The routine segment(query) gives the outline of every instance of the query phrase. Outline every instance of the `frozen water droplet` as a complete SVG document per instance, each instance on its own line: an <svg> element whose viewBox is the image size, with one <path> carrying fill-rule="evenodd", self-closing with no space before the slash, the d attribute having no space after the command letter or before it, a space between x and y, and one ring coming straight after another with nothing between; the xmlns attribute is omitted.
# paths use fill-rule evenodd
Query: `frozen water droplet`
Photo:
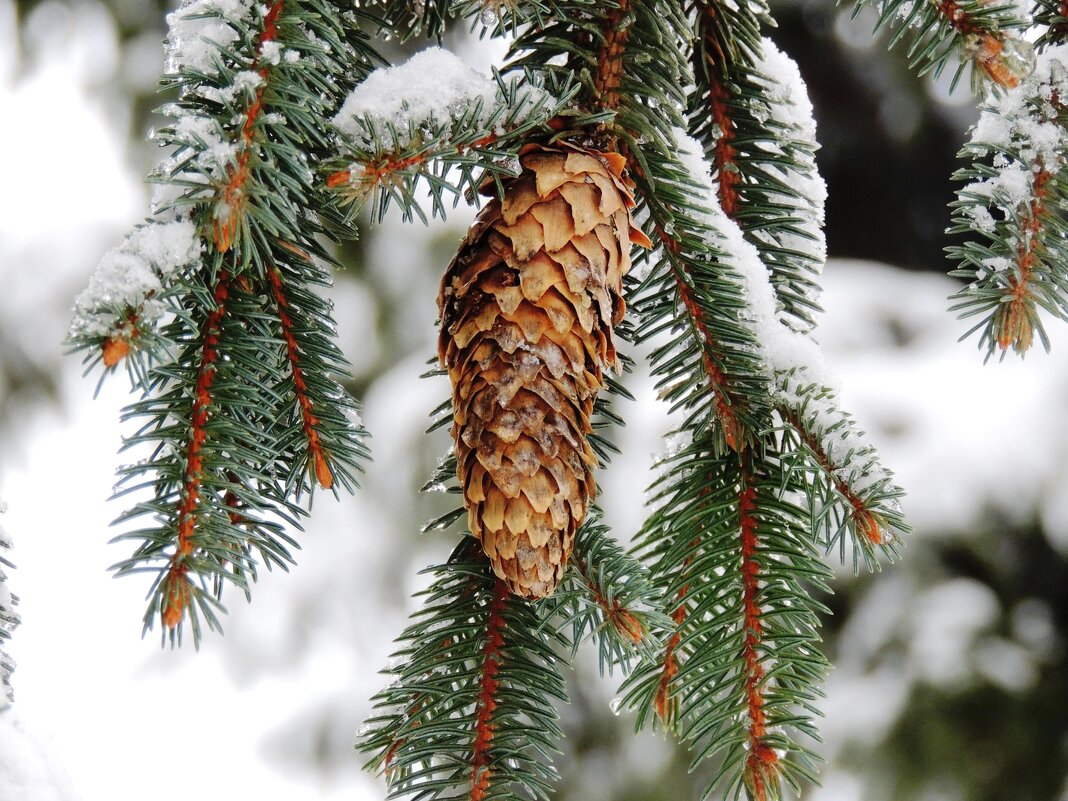
<svg viewBox="0 0 1068 801"><path fill-rule="evenodd" d="M1033 45L1024 39L1012 36L1005 38L1000 56L1002 62L1012 75L1021 80L1029 76L1035 67L1036 57Z"/></svg>
<svg viewBox="0 0 1068 801"><path fill-rule="evenodd" d="M491 3L483 7L480 14L480 20L482 24L488 27L495 26L499 20L499 15L497 10Z"/></svg>
<svg viewBox="0 0 1068 801"><path fill-rule="evenodd" d="M615 696L610 702L610 709L613 715L620 716L623 703L623 698L620 696Z"/></svg>

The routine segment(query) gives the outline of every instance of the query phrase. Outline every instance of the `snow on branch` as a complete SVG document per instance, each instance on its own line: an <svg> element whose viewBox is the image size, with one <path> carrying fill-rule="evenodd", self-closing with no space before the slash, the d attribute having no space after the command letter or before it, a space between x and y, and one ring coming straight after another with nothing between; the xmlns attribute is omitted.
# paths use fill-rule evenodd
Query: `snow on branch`
<svg viewBox="0 0 1068 801"><path fill-rule="evenodd" d="M107 253L91 275L88 287L77 297L68 336L72 342L101 345L105 367L112 367L139 344L143 335L151 331L166 310L159 297L175 271L197 261L203 245L193 223L188 221L151 222L138 227L125 240L122 246Z"/></svg>
<svg viewBox="0 0 1068 801"><path fill-rule="evenodd" d="M970 282L954 297L962 317L982 316L974 330L983 329L979 347L1026 352L1037 333L1048 350L1049 344L1037 312L1040 307L1068 319L1068 248L1065 244L1066 227L1062 211L1067 198L1064 181L1068 178L1065 155L1068 150L1068 112L1063 99L1068 93L1068 45L1056 45L1039 55L1034 72L1014 91L990 94L961 156L973 162L954 177L968 182L958 191L952 232L968 232L976 238L950 252L960 263L954 274Z"/></svg>
<svg viewBox="0 0 1068 801"><path fill-rule="evenodd" d="M377 220L385 212L391 198L401 204L406 218L422 214L414 198L414 189L422 179L428 182L434 201L434 213L445 215L441 199L443 189L458 196L467 188L477 188L476 166L498 174L511 174L516 168L515 153L533 129L545 126L575 94L576 86L564 86L550 93L534 76L514 77L507 81L497 75L490 77L477 72L452 53L440 47L430 47L400 65L377 69L352 91L333 120L344 160L328 179L328 185L339 190L347 202L362 201L375 194L372 210ZM450 180L445 176L450 166L459 168L459 178Z"/></svg>
<svg viewBox="0 0 1068 801"><path fill-rule="evenodd" d="M777 164L768 164L765 168L789 189L777 194L776 201L786 206L785 215L788 219L777 225L752 229L752 236L767 247L776 249L781 253L780 260L790 267L787 280L790 292L796 296L799 303L811 308L817 306L819 289L818 279L826 259L826 239L824 231L825 206L827 194L826 185L816 166L815 153L819 146L816 140L816 126L810 99L796 63L778 49L769 38L761 40L760 56L755 65L756 81L764 90L765 109L754 108L753 114L776 136L774 140L761 143L761 148L786 157ZM798 314L788 315L780 312L780 320L787 325L797 325ZM789 148L789 154L783 153L784 146Z"/></svg>
<svg viewBox="0 0 1068 801"><path fill-rule="evenodd" d="M901 492L894 484L892 474L880 464L876 452L850 417L842 411L837 402L838 379L825 361L817 343L808 336L789 327L782 321L767 267L762 262L755 246L745 239L738 225L723 212L699 143L679 128L674 133L680 158L703 199L703 209L696 213L715 235L715 247L726 254L741 278L747 301L742 320L751 327L763 363L771 380L771 395L777 413L805 442L817 465L845 505L845 517L862 552L869 557L872 545L891 546L907 528L896 505Z"/></svg>
<svg viewBox="0 0 1068 801"><path fill-rule="evenodd" d="M257 113L266 73L257 64L265 55L263 48L274 37L281 4L277 1L269 8L255 5L251 0L187 0L168 16L166 79L180 88L179 100L162 108L174 121L153 136L169 152L150 177L158 185L153 197L153 217L128 236L122 246L105 255L90 278L89 287L77 298L68 337L76 348L100 349L105 367L113 367L131 352L151 345L156 324L164 315L165 305L160 299L178 271L198 262L205 245L194 219L198 205L218 194L226 196L215 210L215 228L234 226L239 205L230 185L234 177L246 173L248 141ZM233 50L256 23L262 27L257 55L249 63ZM222 120L229 115L243 121L231 131ZM232 113L219 115L219 106Z"/></svg>
<svg viewBox="0 0 1068 801"><path fill-rule="evenodd" d="M11 538L4 529L0 526L0 693L0 708L13 701L13 692L11 684L11 677L15 664L3 648L4 644L20 621L19 615L15 611L15 607L18 603L18 597L11 593L7 584L7 577L2 566L11 568L15 566L3 556L12 546ZM6 502L0 499L0 514L5 513L7 508Z"/></svg>

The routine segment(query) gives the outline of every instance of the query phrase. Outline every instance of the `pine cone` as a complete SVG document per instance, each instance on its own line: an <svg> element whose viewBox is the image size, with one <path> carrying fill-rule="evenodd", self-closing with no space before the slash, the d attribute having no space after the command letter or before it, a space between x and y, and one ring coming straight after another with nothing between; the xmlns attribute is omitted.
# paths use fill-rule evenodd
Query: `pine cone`
<svg viewBox="0 0 1068 801"><path fill-rule="evenodd" d="M438 352L452 379L456 456L471 532L480 539L494 570L516 596L539 599L552 593L562 576L578 529L595 494L595 456L587 439L595 399L603 384L602 369L617 365L612 327L623 318L622 277L630 268L630 242L650 243L631 223L632 185L623 175L625 159L617 153L602 153L562 144L557 146L528 145L520 152L521 174L506 185L504 200L492 199L482 210L444 276L438 303L442 322Z"/></svg>

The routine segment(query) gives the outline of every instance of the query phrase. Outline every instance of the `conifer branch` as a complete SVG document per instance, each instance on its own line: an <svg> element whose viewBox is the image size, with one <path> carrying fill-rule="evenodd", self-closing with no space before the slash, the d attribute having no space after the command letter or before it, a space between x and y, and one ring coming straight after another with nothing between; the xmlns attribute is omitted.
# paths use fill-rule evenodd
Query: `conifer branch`
<svg viewBox="0 0 1068 801"><path fill-rule="evenodd" d="M208 435L207 428L212 401L212 387L219 355L219 336L229 294L231 277L223 271L218 277L213 293L214 308L205 320L200 338L202 346L190 414L191 429L186 452L179 506L176 513L177 525L176 549L171 558L162 589L161 619L168 628L174 629L183 618L188 603L187 562L194 552L194 535L204 469L204 445Z"/></svg>
<svg viewBox="0 0 1068 801"><path fill-rule="evenodd" d="M968 334L981 329L979 345L991 355L997 350L1028 351L1036 334L1048 350L1049 341L1038 313L1040 307L1063 319L1068 318L1068 271L1066 261L1064 209L1068 172L1064 155L1068 146L1068 112L1062 100L1068 90L1068 54L1062 44L1043 51L1033 74L1016 90L988 98L971 139L959 155L973 162L953 177L968 182L958 192L951 232L967 232L976 238L949 251L959 264L952 274L970 282L955 295L953 308L963 317L981 318Z"/></svg>
<svg viewBox="0 0 1068 801"><path fill-rule="evenodd" d="M763 612L758 603L762 575L757 537L756 496L750 455L742 455L739 482L738 513L739 517L744 641L742 655L744 664L747 728L746 755L743 776L752 797L757 801L766 801L770 790L774 797L778 795L778 754L767 744L768 732L763 683L766 673L763 663L765 652Z"/></svg>
<svg viewBox="0 0 1068 801"><path fill-rule="evenodd" d="M152 520L118 537L139 542L133 555L115 566L119 573L155 572L144 626L149 629L157 615L175 644L188 616L196 643L203 623L217 629L223 587L230 582L247 594L261 564L287 567L295 541L284 531L304 513L295 501L310 490L309 473L323 486L354 487L353 474L367 453L355 406L337 382L345 369L326 304L310 287L330 283L320 263L328 258L316 238L324 233L320 220L334 219L311 169L327 157L330 139L321 121L378 58L356 27L365 12L340 17L322 0L281 0L262 6L246 1L187 0L170 16L168 84L179 96L164 108L174 121L157 136L171 151L154 176L159 184L152 221L134 231L120 250L106 257L76 310L71 339L76 348L100 348L98 359L110 368L125 356L131 363L131 377L145 395L125 412L140 425L125 446L150 448L147 459L121 469L120 492L140 497L120 521Z"/></svg>
<svg viewBox="0 0 1068 801"><path fill-rule="evenodd" d="M812 331L818 306L818 278L826 258L826 244L822 229L826 188L813 160L817 146L811 108L795 64L767 39L760 39L757 19L753 18L741 33L755 30L754 40L739 34L734 54L729 56L717 7L706 5L697 19L696 71L698 91L690 100L689 131L703 146L714 173L721 209L740 226L747 241L755 246L763 263L769 268L783 323L800 331Z"/></svg>
<svg viewBox="0 0 1068 801"><path fill-rule="evenodd" d="M436 577L400 641L397 666L387 671L395 682L375 696L376 713L361 736L359 748L372 756L368 767L385 772L393 795L412 795L422 799L457 798L478 799L517 797L548 799L556 773L550 761L561 735L552 704L567 702L558 650L571 647L565 636L540 623L535 607L506 594L502 582L491 574L475 540L465 537L446 564L430 569Z"/></svg>
<svg viewBox="0 0 1068 801"><path fill-rule="evenodd" d="M828 532L827 548L836 544L844 521L854 538L854 565L860 552L869 568L874 566L872 545L881 545L890 558L896 557L899 537L908 531L896 502L902 493L893 483L892 476L880 463L876 451L837 404L833 387L838 383L810 338L787 323L771 289L771 274L761 260L759 251L743 234L735 223L715 205L717 194L706 163L698 155L698 144L681 132L676 133L680 151L689 164L693 183L700 186L711 212L705 214L710 233L743 277L748 305L742 315L751 321L764 366L770 373L769 397L777 413L788 425L795 426L802 440L809 443L813 466L821 475L822 492L811 497L815 529ZM838 543L844 558L844 542ZM819 502L821 493L828 503Z"/></svg>
<svg viewBox="0 0 1068 801"><path fill-rule="evenodd" d="M294 324L290 314L290 303L283 288L280 271L276 268L268 268L267 274L286 345L286 352L297 402L299 407L312 465L312 471L316 477L320 486L327 490L333 486L334 477L328 463L327 454L321 443L317 427L319 420L313 410L313 404L309 395L307 382L301 364L300 348L294 330Z"/></svg>
<svg viewBox="0 0 1068 801"><path fill-rule="evenodd" d="M570 639L576 649L588 636L597 641L601 674L612 673L615 666L622 666L625 672L638 655L652 656L661 647L660 634L669 628L670 620L659 611L659 591L650 581L648 571L637 560L622 549L608 534L607 528L594 516L578 532L570 570L561 587L543 605L542 617L555 626L571 626Z"/></svg>
<svg viewBox="0 0 1068 801"><path fill-rule="evenodd" d="M397 795L424 799L549 798L560 733L553 704L566 701L561 669L583 639L597 641L602 671L629 670L621 700L646 723L676 731L699 761L719 760L709 791L772 801L814 776L815 701L825 664L815 645L828 572L816 550L853 541L854 562L874 566L877 549L893 558L905 525L896 504L900 491L836 399L834 383L812 338L825 245L811 108L795 65L760 34L772 21L765 3L550 0L385 0L383 20L320 0L187 0L171 19L173 122L159 137L171 151L156 176L162 187L152 218L111 255L79 304L70 342L110 370L124 359L144 396L126 412L139 426L127 444L151 451L147 460L121 470L120 492L142 496L119 521L148 520L120 536L138 544L117 572L153 574L146 629L159 617L174 643L184 625L217 627L226 583L248 593L260 565L288 567L305 493L351 486L367 453L356 407L337 382L345 370L328 305L315 290L329 282L330 258L320 239L352 230L355 205L369 200L375 221L394 203L406 219L424 216L416 190L428 188L434 214L445 215L444 199L492 194L441 281L439 357L454 387L431 427L452 423L455 453L442 461L427 486L463 495L464 505L427 524L426 531L450 528L466 513L471 532L440 567L404 634L360 746ZM597 518L595 468L615 449L603 429L620 421L599 391L621 389L605 372L627 362L616 353L615 335L652 344L651 367L659 392L679 414L674 450L662 459L634 557L615 544ZM875 0L883 18L923 23L909 54L924 69L937 69L959 50L993 86L1011 87L1028 65L1008 9L974 0ZM440 37L453 19L492 37L514 37L508 65L491 77L478 74L438 47L387 68L359 27ZM1015 209L1028 238L1014 292L1033 296L1049 244L1059 164L1041 167L1034 202ZM629 279L631 243L656 248L636 261L647 274Z"/></svg>
<svg viewBox="0 0 1068 801"><path fill-rule="evenodd" d="M869 571L877 566L876 548L890 561L897 560L904 537L912 531L902 517L899 501L904 492L894 483L892 474L881 465L877 452L865 439L849 415L839 410L833 390L813 384L803 385L794 374L780 376L779 382L780 402L776 409L788 430L784 432L788 450L794 436L803 448L817 475L810 490L814 529L827 551L838 549L841 561L845 562L845 544L843 528L848 530L852 544L852 561L855 571L859 566L861 556Z"/></svg>
<svg viewBox="0 0 1068 801"><path fill-rule="evenodd" d="M506 81L497 73L493 77L481 76L449 52L435 47L421 52L402 65L379 69L350 94L334 121L343 155L335 160L326 184L339 193L344 203L360 205L369 200L373 221L379 221L393 202L399 205L405 218L424 213L415 199L418 186L424 182L429 188L435 216L445 216L443 193L448 192L456 199L478 190L487 174L499 183L501 177L514 177L517 150L536 133L547 131L549 122L565 108L579 89L570 81L544 83L537 75L521 75Z"/></svg>
<svg viewBox="0 0 1068 801"><path fill-rule="evenodd" d="M907 55L910 65L917 68L921 75L932 70L937 77L953 54L959 54L960 63L952 80L954 87L966 66L972 64L972 89L978 95L987 81L1003 89L1012 89L1029 73L1033 59L1032 46L1015 32L1028 27L1030 20L1020 19L1012 3L993 3L974 0L856 0L855 13L869 5L879 14L875 32L887 26L894 30L889 43L891 47L904 38L908 40Z"/></svg>
<svg viewBox="0 0 1068 801"><path fill-rule="evenodd" d="M11 592L8 583L8 577L3 567L14 569L14 565L4 556L12 547L12 540L6 531L0 526L0 694L0 709L14 701L14 695L11 679L15 666L14 660L7 654L6 645L14 630L20 624L20 618L15 609L19 602L19 597ZM0 515L7 512L6 502L0 499Z"/></svg>
<svg viewBox="0 0 1068 801"><path fill-rule="evenodd" d="M663 725L674 728L694 752L694 763L719 756L723 763L708 793L721 784L727 798L746 787L750 798L779 798L778 785L798 786L815 768L804 740L816 736L812 716L825 663L816 649L819 603L811 599L811 589L826 590L827 569L817 558L807 534L806 513L787 499L800 488L780 457L772 451L720 457L710 442L690 444L665 458L652 496L655 507L638 538L641 554L666 597L674 599L676 624L666 657L641 663L623 685L623 704L637 711L639 727L646 724L652 711ZM696 491L693 476L701 477L701 489Z"/></svg>

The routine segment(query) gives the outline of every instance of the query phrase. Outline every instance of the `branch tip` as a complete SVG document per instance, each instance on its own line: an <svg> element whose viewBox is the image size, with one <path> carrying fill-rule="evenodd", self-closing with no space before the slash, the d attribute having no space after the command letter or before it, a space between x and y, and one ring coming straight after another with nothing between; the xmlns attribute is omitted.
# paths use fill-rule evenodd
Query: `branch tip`
<svg viewBox="0 0 1068 801"><path fill-rule="evenodd" d="M307 383L300 362L299 344L294 333L293 321L288 312L289 302L285 295L280 271L275 267L271 267L267 272L280 323L294 385L294 390L302 418L302 423L309 449L309 468L322 488L329 489L333 486L334 476L328 462L327 455L316 427L320 421L313 411L313 405L308 393Z"/></svg>
<svg viewBox="0 0 1068 801"><path fill-rule="evenodd" d="M110 368L118 364L121 360L127 356L130 350L130 344L128 339L111 336L106 338L102 346L102 359L105 367Z"/></svg>

